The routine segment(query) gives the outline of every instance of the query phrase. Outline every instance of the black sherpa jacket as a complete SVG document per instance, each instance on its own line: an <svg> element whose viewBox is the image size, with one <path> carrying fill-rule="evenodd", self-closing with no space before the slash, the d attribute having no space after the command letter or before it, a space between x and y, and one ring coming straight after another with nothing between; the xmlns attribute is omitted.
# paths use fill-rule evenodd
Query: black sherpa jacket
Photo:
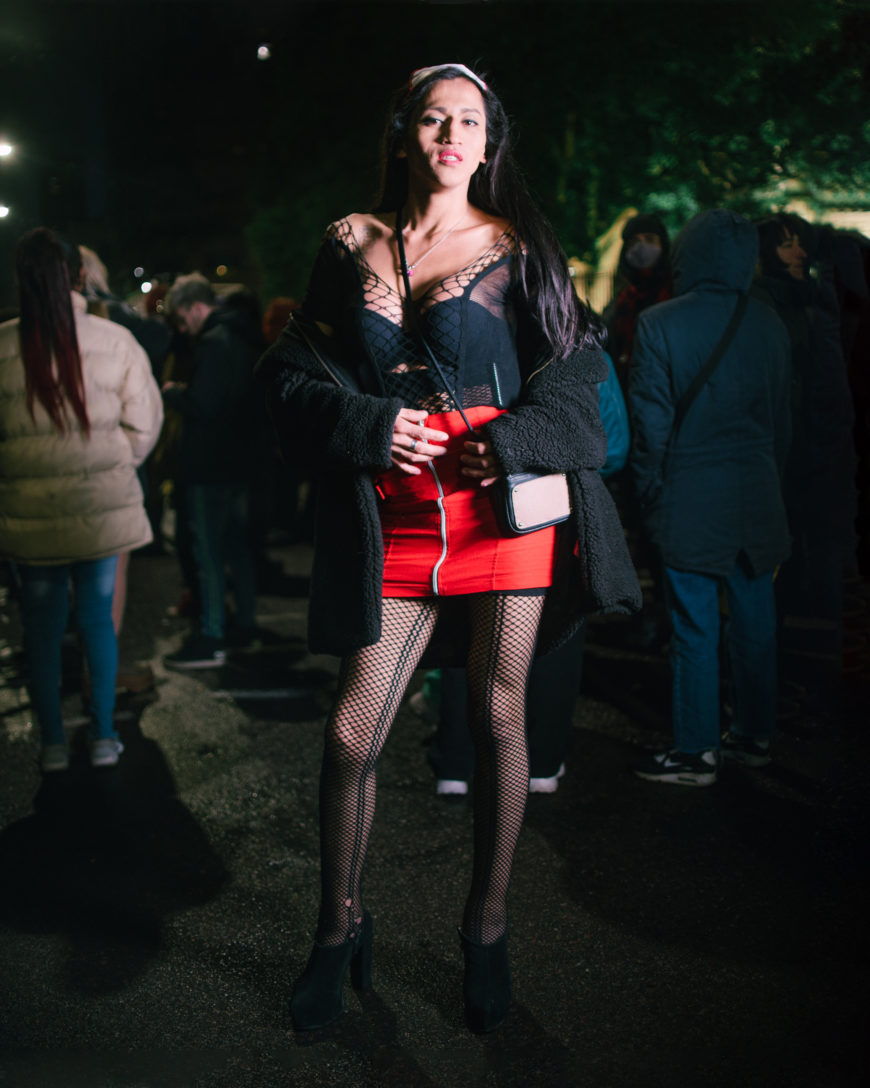
<svg viewBox="0 0 870 1088"><path fill-rule="evenodd" d="M259 363L258 373L265 384L270 411L285 457L315 473L318 485L314 559L309 614L309 644L312 651L342 655L375 642L380 638L383 549L374 477L391 467L391 438L401 400L372 394L354 387L357 381L331 358L326 360L348 385L336 385L291 321ZM614 504L598 473L606 458L606 441L598 410L597 383L607 378L607 362L599 348L585 348L532 374L517 405L483 428L504 471L567 471L572 501L571 530L562 532L556 579L544 609L538 651L542 654L564 642L590 612L632 613L640 609L641 593ZM467 625L462 622L462 598L445 598L442 616L424 660L426 664L465 664ZM323 355L330 347L318 338L318 349Z"/></svg>

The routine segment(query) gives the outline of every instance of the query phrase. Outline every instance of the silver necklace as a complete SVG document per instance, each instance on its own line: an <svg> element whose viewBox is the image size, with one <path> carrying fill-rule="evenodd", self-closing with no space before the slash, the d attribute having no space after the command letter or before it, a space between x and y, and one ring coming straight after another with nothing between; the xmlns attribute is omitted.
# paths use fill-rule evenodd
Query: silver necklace
<svg viewBox="0 0 870 1088"><path fill-rule="evenodd" d="M406 270L409 277L413 275L414 269L427 257L445 241L462 223L467 218L470 209L468 207L462 217L432 246L426 251L412 264L408 265ZM401 263L397 269L397 273L402 273Z"/></svg>

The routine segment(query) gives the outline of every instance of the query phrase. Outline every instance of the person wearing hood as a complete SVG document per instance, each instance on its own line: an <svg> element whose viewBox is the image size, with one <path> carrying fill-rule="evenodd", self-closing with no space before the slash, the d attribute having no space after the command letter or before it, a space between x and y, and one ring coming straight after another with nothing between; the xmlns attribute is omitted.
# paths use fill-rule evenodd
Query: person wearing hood
<svg viewBox="0 0 870 1088"><path fill-rule="evenodd" d="M244 305L219 305L211 285L201 273L179 276L167 296L166 309L181 332L195 338L190 381L186 384L169 382L164 385L164 403L183 417L177 473L185 489L187 514L200 592L199 628L179 650L166 656L165 664L173 669L219 668L226 658L225 567L230 567L236 608L236 635L241 644L252 641L255 631L255 573L248 535L248 501L253 459L259 449L260 405L253 379L253 368L264 347L259 323Z"/></svg>
<svg viewBox="0 0 870 1088"><path fill-rule="evenodd" d="M650 306L669 299L672 295L672 281L669 236L663 221L655 214L642 214L633 217L626 222L622 232L623 244L617 269L626 282L617 295L613 308L605 317L608 328L608 345L623 391L627 390L636 326L641 313Z"/></svg>
<svg viewBox="0 0 870 1088"><path fill-rule="evenodd" d="M756 298L745 298L745 311L716 368L698 392L675 433L676 408L717 347L742 297L749 292L758 253L758 237L751 222L722 208L698 214L685 226L674 246L675 298L645 311L638 325L630 384L630 408L634 438L630 467L648 529L662 556L671 641L673 749L646 756L635 770L640 777L659 782L704 786L716 782L721 753L758 767L769 761L769 742L775 730L777 692L776 637L773 576L791 546L780 482L790 442L790 348L787 330L774 312ZM721 591L728 603L727 644L734 716L730 730L720 739L719 656Z"/></svg>

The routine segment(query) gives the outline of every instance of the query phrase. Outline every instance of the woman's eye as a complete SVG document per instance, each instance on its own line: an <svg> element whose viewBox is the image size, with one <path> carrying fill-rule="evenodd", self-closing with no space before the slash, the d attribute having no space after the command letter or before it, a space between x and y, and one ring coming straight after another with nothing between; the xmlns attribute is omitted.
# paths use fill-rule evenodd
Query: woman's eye
<svg viewBox="0 0 870 1088"><path fill-rule="evenodd" d="M466 118L463 123L470 126L477 126L478 122L471 118Z"/></svg>
<svg viewBox="0 0 870 1088"><path fill-rule="evenodd" d="M432 116L426 116L422 118L420 123L424 125L439 124L442 119Z"/></svg>

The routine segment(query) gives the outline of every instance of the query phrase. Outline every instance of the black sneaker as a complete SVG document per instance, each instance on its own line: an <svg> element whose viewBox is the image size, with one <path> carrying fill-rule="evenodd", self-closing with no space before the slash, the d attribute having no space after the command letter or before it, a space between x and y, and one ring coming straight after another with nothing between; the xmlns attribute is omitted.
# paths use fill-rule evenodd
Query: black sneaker
<svg viewBox="0 0 870 1088"><path fill-rule="evenodd" d="M635 774L639 777L650 781L695 786L708 786L716 783L720 758L718 750L708 749L696 754L686 754L674 748L666 751L655 753L651 752L642 757L635 768Z"/></svg>
<svg viewBox="0 0 870 1088"><path fill-rule="evenodd" d="M226 654L222 641L218 639L202 635L195 635L186 641L179 650L165 656L164 661L166 667L180 670L216 668L222 667L226 660Z"/></svg>
<svg viewBox="0 0 870 1088"><path fill-rule="evenodd" d="M753 767L763 767L771 762L769 739L756 739L731 731L724 734L721 743L721 751L723 756Z"/></svg>

